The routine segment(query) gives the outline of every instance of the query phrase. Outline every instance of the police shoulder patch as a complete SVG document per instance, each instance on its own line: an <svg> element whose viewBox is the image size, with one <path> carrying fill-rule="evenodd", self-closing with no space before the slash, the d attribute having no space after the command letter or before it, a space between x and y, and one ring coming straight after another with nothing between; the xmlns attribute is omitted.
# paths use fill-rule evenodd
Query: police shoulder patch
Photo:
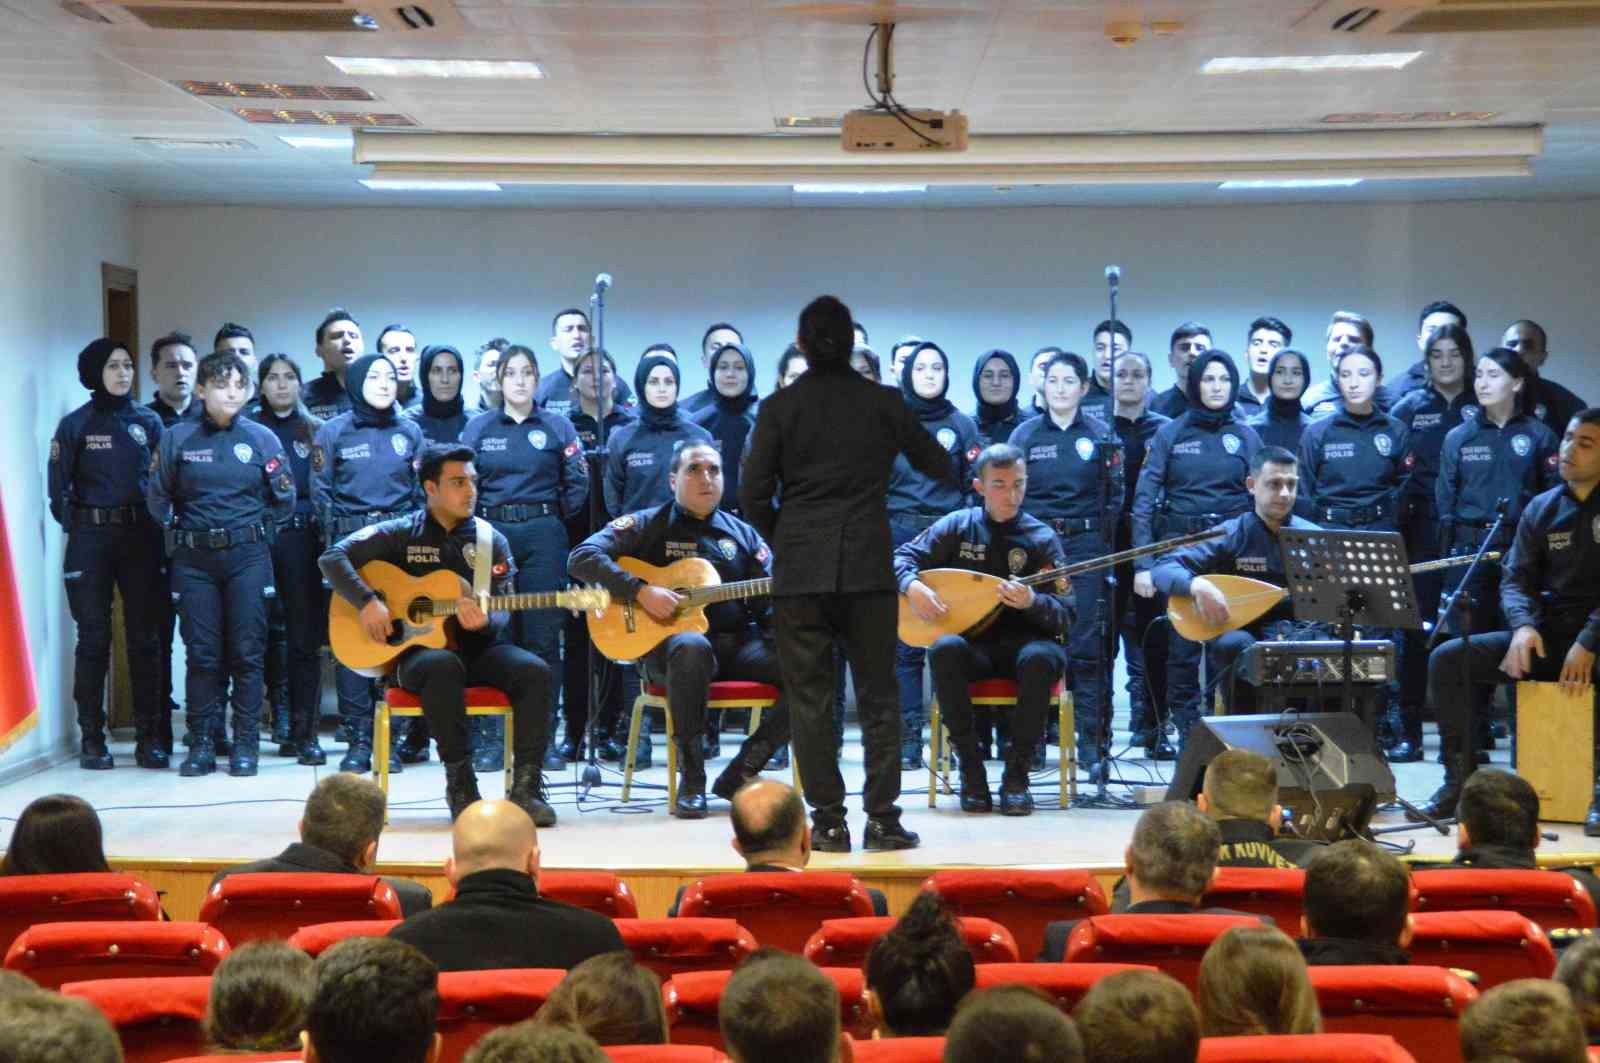
<svg viewBox="0 0 1600 1063"><path fill-rule="evenodd" d="M610 522L610 526L615 529L621 531L631 528L635 525L636 521L632 515L624 515L616 518Z"/></svg>

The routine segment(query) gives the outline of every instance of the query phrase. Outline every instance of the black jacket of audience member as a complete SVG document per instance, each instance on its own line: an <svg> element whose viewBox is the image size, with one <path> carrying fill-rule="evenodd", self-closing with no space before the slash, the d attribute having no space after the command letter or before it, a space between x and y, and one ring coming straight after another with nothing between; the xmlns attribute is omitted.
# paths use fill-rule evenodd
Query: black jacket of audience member
<svg viewBox="0 0 1600 1063"><path fill-rule="evenodd" d="M1466 869L1471 870L1527 870L1540 869L1534 851L1530 849L1499 845L1478 845L1460 851L1450 863L1413 865L1430 870ZM1582 885L1600 908L1600 880L1590 869L1581 867L1547 868L1559 871L1573 878Z"/></svg>
<svg viewBox="0 0 1600 1063"><path fill-rule="evenodd" d="M1320 843L1308 840L1279 836L1267 822L1245 819L1217 820L1222 840L1216 867L1296 869L1305 867L1324 846ZM1114 886L1111 908L1112 913L1123 914L1128 907L1128 889L1125 877Z"/></svg>
<svg viewBox="0 0 1600 1063"><path fill-rule="evenodd" d="M883 917L888 915L886 894L876 888L866 887L871 902L874 916ZM773 864L756 864L746 867L745 872L798 872L806 869ZM680 886L667 913L668 918L676 917L687 886Z"/></svg>
<svg viewBox="0 0 1600 1063"><path fill-rule="evenodd" d="M457 884L455 899L409 918L391 930L388 936L416 947L437 964L441 971L491 970L511 968L568 969L595 955L626 949L613 921L599 914L541 897L533 880L524 873L508 869L489 869L464 876Z"/></svg>
<svg viewBox="0 0 1600 1063"><path fill-rule="evenodd" d="M218 871L211 881L212 886L231 875L243 873L315 873L370 874L343 860L332 852L301 842L294 842L276 856ZM418 882L382 875L384 881L395 890L401 905L403 918L431 909L433 902L431 891Z"/></svg>
<svg viewBox="0 0 1600 1063"><path fill-rule="evenodd" d="M1247 916L1260 919L1264 923L1270 924L1270 920L1263 917L1256 917L1248 913L1226 908L1199 908L1182 902L1157 900L1130 905L1116 914L1137 915L1169 915L1182 914ZM1080 920L1064 920L1050 923L1046 926L1044 941L1037 961L1042 962L1063 962L1067 943L1073 929Z"/></svg>
<svg viewBox="0 0 1600 1063"><path fill-rule="evenodd" d="M1341 938L1298 939L1297 944L1309 966L1390 965L1406 965L1410 961L1405 951L1396 944Z"/></svg>

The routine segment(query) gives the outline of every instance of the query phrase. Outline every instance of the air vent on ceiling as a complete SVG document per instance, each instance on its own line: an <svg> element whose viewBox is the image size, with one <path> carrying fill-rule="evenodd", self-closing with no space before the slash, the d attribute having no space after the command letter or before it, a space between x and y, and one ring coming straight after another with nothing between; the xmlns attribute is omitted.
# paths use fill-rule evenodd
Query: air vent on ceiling
<svg viewBox="0 0 1600 1063"><path fill-rule="evenodd" d="M349 102L369 102L378 99L371 91L355 86L298 85L274 83L253 83L222 81L181 81L176 84L190 94L201 97L212 97L256 99L307 100Z"/></svg>
<svg viewBox="0 0 1600 1063"><path fill-rule="evenodd" d="M1482 122L1491 120L1499 116L1500 112L1490 111L1419 111L1415 112L1345 112L1329 114L1322 118L1322 122L1329 124L1392 124Z"/></svg>
<svg viewBox="0 0 1600 1063"><path fill-rule="evenodd" d="M355 34L375 32L459 34L465 26L452 0L435 0L397 5L379 0L65 0L64 6L80 18L132 29Z"/></svg>
<svg viewBox="0 0 1600 1063"><path fill-rule="evenodd" d="M1323 0L1296 22L1298 28L1320 33L1330 31L1353 34L1421 34L1547 31L1562 31L1600 28L1600 0L1383 0L1362 4L1349 0Z"/></svg>
<svg viewBox="0 0 1600 1063"><path fill-rule="evenodd" d="M416 128L419 124L407 115L395 113L343 112L316 110L298 110L236 107L231 110L239 117L253 124L322 126L370 128Z"/></svg>
<svg viewBox="0 0 1600 1063"><path fill-rule="evenodd" d="M781 130L796 129L837 129L842 127L842 118L838 116L781 116L773 118L775 127Z"/></svg>
<svg viewBox="0 0 1600 1063"><path fill-rule="evenodd" d="M214 139L134 136L132 139L135 145L145 150L166 153L201 154L234 154L258 150L255 144L243 139Z"/></svg>

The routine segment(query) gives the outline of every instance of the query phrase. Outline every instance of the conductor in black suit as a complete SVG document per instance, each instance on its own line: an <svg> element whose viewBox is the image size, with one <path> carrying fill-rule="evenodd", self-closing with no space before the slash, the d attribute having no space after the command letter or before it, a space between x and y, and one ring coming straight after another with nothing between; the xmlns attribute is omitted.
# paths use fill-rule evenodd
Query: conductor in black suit
<svg viewBox="0 0 1600 1063"><path fill-rule="evenodd" d="M810 365L797 381L763 401L746 452L740 490L741 511L773 548L775 633L785 694L792 713L794 745L814 824L813 849L826 852L849 852L851 845L832 722L835 675L834 639L841 636L853 669L866 763L864 847L869 850L914 849L920 839L900 824L900 718L893 666L898 605L885 496L895 456L904 452L914 469L932 478L947 475L949 456L895 391L870 382L850 368L853 333L850 309L833 296L820 296L801 312L796 342Z"/></svg>

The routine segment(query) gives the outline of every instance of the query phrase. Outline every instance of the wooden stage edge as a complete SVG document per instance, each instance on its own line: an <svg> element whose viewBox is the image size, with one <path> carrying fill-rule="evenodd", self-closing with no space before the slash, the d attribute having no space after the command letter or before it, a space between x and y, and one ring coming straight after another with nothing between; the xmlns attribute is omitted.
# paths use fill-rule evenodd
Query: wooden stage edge
<svg viewBox="0 0 1600 1063"><path fill-rule="evenodd" d="M111 858L112 868L144 877L161 895L164 910L174 920L196 920L212 876L220 869L248 862L244 860ZM628 868L617 871L632 889L641 917L664 917L678 889L708 875L738 872L737 866ZM864 885L884 891L891 914L902 913L915 897L923 880L935 871L947 869L941 865L910 866L901 864L877 867L869 864L838 869L853 871ZM378 873L414 880L431 889L437 904L448 895L450 888L441 863L379 863ZM1600 866L1600 852L1539 853L1540 866ZM1122 867L1087 866L1109 895ZM550 870L592 870L596 868L556 868ZM971 864L949 866L970 869ZM1085 866L1081 865L1029 865L1034 866Z"/></svg>

